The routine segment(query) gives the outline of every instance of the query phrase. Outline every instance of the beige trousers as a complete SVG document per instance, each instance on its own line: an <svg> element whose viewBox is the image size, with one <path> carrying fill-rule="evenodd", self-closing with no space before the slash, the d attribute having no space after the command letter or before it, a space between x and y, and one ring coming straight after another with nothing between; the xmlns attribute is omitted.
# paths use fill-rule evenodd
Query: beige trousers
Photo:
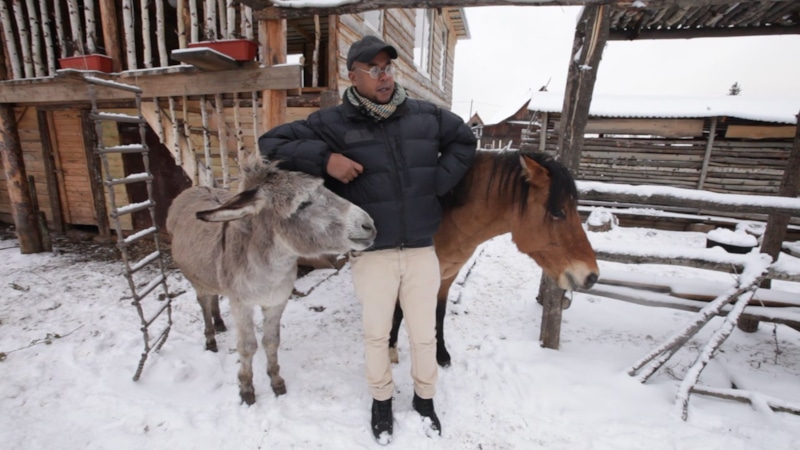
<svg viewBox="0 0 800 450"><path fill-rule="evenodd" d="M433 247L419 248L391 249L366 252L352 252L350 256L355 293L362 304L362 319L364 332L366 376L371 395L378 401L387 400L393 396L394 388L391 363L388 352L388 344L395 306L398 297L404 313L404 321L409 339L411 362L411 373L416 394L423 399L433 398L438 372L436 357L436 298L440 283L440 275L438 261Z"/></svg>

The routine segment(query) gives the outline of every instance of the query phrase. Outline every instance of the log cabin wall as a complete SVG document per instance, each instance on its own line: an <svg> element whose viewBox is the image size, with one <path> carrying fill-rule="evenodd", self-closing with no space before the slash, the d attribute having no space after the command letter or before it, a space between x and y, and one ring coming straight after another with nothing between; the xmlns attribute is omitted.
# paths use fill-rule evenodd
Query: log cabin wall
<svg viewBox="0 0 800 450"><path fill-rule="evenodd" d="M724 193L770 195L776 195L792 149L792 140L788 133L794 133L794 126L724 117L716 118L714 137L706 172L703 177L703 164L714 118L678 119L624 119L592 117L587 124L578 178L582 180L639 185L639 184L662 185ZM543 150L555 156L557 150L560 113L537 113L537 124L547 117L547 131ZM522 149L535 150L541 149L541 128L537 125L524 132L522 138Z"/></svg>
<svg viewBox="0 0 800 450"><path fill-rule="evenodd" d="M270 88L248 80L235 86L228 80L236 69L217 72L199 71L170 57L173 51L202 40L244 37L259 42L259 32L249 8L226 0L227 8L217 10L218 0L149 1L100 0L80 2L47 0L39 2L2 2L3 55L9 66L7 85L0 87L0 101L15 104L27 173L34 177L38 204L55 230L77 225L97 226L89 169L96 170L85 151L93 146L94 130L84 122L89 108L84 84L59 78L59 58L79 54L98 53L113 56L113 73L102 77L142 87L147 92L159 91L158 97L144 97L142 107L160 151L165 151L183 168L191 184L211 184L231 189L238 188L238 162L243 153L256 150L256 137L264 132L261 90ZM452 97L452 78L456 40L468 36L460 8L444 8L440 11L421 10L430 21L429 64L423 72L414 63L414 44L417 10L398 9L338 16L313 16L287 20L287 55L302 55L302 87L287 91L286 121L301 119L320 108L322 94L333 88L338 102L349 83L344 65L349 44L367 34L377 34L398 48L398 79L414 96L448 108ZM136 114L134 101L108 97L100 107L106 112ZM0 172L0 220L12 222L7 183ZM48 101L47 89L84 91L71 100ZM117 145L121 135L116 126L104 124L104 146ZM112 177L119 178L131 172L122 158L111 158ZM134 200L135 195L122 186L113 188L118 207ZM185 94L186 82L196 89L217 90L222 83L231 87L223 93L203 95ZM39 98L26 103L29 97L9 94L19 87L38 87ZM257 68L262 55L256 61L239 64L242 70ZM123 222L124 230L138 229L134 218ZM461 20L457 28L453 23L453 14ZM105 210L110 211L107 193ZM182 14L175 6L183 4Z"/></svg>

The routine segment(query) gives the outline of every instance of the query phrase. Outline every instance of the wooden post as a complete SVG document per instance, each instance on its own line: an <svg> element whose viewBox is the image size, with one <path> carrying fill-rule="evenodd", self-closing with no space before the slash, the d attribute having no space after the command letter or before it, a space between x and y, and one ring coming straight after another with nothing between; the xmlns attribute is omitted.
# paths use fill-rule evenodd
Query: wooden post
<svg viewBox="0 0 800 450"><path fill-rule="evenodd" d="M41 137L42 149L42 157L45 173L45 182L47 187L50 206L53 229L57 232L64 233L66 229L60 200L59 185L55 165L53 158L53 143L51 129L51 123L47 111L37 110L39 132Z"/></svg>
<svg viewBox="0 0 800 450"><path fill-rule="evenodd" d="M84 143L84 149L95 216L97 222L99 238L102 242L111 243L111 232L106 204L105 191L102 178L100 157L94 152L95 142L99 137L94 133L95 127L93 122L89 117L89 111L82 111L81 115Z"/></svg>
<svg viewBox="0 0 800 450"><path fill-rule="evenodd" d="M286 63L286 22L282 19L264 20L259 22L259 34L262 48L264 65L271 66ZM287 95L285 90L263 90L262 95L262 124L265 131L284 123L286 119L286 107Z"/></svg>
<svg viewBox="0 0 800 450"><path fill-rule="evenodd" d="M38 229L38 217L32 206L17 125L12 105L8 104L0 104L0 151L6 179L9 196L11 211L22 254L37 253L44 251L42 239ZM0 80L6 80L8 76L5 55L2 47L0 47Z"/></svg>
<svg viewBox="0 0 800 450"><path fill-rule="evenodd" d="M697 189L702 189L706 178L709 164L714 142L716 131L718 117L713 117L711 120L709 135L707 142L699 180L698 184Z"/></svg>
<svg viewBox="0 0 800 450"><path fill-rule="evenodd" d="M570 60L561 119L561 128L559 138L559 158L572 172L578 178L581 152L591 99L603 50L609 35L609 5L593 5L585 7L576 27L572 56ZM560 344L560 331L563 290L559 289L554 281L542 274L539 294L543 307L542 323L540 333L540 343L544 348L558 349Z"/></svg>
<svg viewBox="0 0 800 450"><path fill-rule="evenodd" d="M800 113L797 114L797 122L793 146L784 172L778 194L783 197L796 198L800 189ZM773 261L777 261L791 216L787 214L769 214L767 224L762 240L760 252L770 255ZM750 319L740 319L737 323L738 328L746 332L755 332L758 328L758 321ZM765 279L761 284L761 288L770 288L771 283L769 279Z"/></svg>
<svg viewBox="0 0 800 450"><path fill-rule="evenodd" d="M0 104L0 150L9 192L11 210L22 254L38 253L44 251L41 235L38 226L38 215L32 206L28 182L25 170L23 155L13 108L10 104Z"/></svg>

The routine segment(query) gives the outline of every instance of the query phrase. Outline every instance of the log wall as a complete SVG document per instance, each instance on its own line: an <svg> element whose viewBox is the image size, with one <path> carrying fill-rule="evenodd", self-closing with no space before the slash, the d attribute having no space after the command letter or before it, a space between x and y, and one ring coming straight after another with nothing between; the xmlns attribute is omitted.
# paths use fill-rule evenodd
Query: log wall
<svg viewBox="0 0 800 450"><path fill-rule="evenodd" d="M629 122L628 127L615 126L613 119L591 119L587 128L592 132L585 137L578 178L582 180L639 185L640 184L661 185L697 189L700 184L711 119L705 119L699 136L675 137L669 138L641 134L620 134L632 132L631 119L621 119L617 122ZM791 139L770 137L764 139L742 138L731 139L726 136L727 126L742 122L735 120L719 120L702 188L713 192L743 194L776 195L793 145ZM545 149L550 154L556 155L558 140L558 114L550 114ZM534 127L523 132L521 148L533 150L540 149L540 127ZM677 122L668 118L664 123L672 122L677 128L662 127L662 134L679 135L676 131L698 129L686 121ZM649 131L659 127L652 124L653 119L646 119L642 123ZM786 127L774 126L777 131ZM619 134L609 134L605 129Z"/></svg>

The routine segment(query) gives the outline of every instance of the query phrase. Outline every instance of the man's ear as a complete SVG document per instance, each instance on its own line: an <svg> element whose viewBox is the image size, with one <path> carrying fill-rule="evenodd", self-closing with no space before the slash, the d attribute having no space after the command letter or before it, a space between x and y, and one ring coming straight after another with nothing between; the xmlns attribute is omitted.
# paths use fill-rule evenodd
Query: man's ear
<svg viewBox="0 0 800 450"><path fill-rule="evenodd" d="M355 84L355 78L356 76L355 71L351 70L348 67L348 77L352 84Z"/></svg>

